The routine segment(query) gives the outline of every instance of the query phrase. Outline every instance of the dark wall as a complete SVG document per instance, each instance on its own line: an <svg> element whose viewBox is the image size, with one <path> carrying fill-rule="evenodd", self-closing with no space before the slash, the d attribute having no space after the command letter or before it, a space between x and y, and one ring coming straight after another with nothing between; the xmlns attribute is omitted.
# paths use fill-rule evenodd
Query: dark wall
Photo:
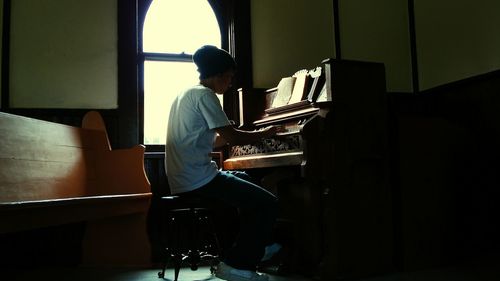
<svg viewBox="0 0 500 281"><path fill-rule="evenodd" d="M500 253L500 222L498 218L500 193L498 187L500 183L499 173L500 169L499 159L500 105L500 71L461 81L423 92L418 95L393 94L391 99L392 119L392 136L394 188L396 206L398 258L396 262L400 268L408 270L454 264L480 259L485 259Z"/></svg>

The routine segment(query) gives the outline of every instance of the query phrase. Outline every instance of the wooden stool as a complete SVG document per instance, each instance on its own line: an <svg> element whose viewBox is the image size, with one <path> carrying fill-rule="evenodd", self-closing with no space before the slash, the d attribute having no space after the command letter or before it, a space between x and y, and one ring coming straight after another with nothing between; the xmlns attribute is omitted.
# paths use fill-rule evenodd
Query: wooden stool
<svg viewBox="0 0 500 281"><path fill-rule="evenodd" d="M181 195L183 196L166 196L161 199L166 210L165 215L165 220L162 226L162 233L165 256L162 271L158 272L158 278L164 278L166 267L169 262L173 262L174 272L174 281L177 281L180 269L184 261L187 262L192 270L197 270L200 262L204 261L208 261L211 273L215 274L215 267L219 261L220 247L212 219L212 211L209 204L200 198L196 197Z"/></svg>

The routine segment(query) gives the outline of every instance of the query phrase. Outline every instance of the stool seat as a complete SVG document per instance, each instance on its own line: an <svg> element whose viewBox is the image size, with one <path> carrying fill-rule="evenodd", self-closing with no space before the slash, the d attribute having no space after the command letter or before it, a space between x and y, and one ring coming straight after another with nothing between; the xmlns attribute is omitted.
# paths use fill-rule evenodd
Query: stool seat
<svg viewBox="0 0 500 281"><path fill-rule="evenodd" d="M171 195L169 196L165 196L161 197L161 201L162 201L165 208L170 209L195 208L200 208L213 209L218 207L217 203L213 201L197 196L189 195Z"/></svg>
<svg viewBox="0 0 500 281"><path fill-rule="evenodd" d="M183 262L187 262L192 270L197 270L199 263L203 261L208 261L210 266L211 274L215 273L215 266L219 261L220 247L212 219L212 209L217 205L200 197L183 195L162 196L161 201L165 211L165 219L162 225L163 249L165 254L162 271L158 273L158 278L164 278L165 271L169 262L173 262L174 272L174 281L177 281L179 272Z"/></svg>

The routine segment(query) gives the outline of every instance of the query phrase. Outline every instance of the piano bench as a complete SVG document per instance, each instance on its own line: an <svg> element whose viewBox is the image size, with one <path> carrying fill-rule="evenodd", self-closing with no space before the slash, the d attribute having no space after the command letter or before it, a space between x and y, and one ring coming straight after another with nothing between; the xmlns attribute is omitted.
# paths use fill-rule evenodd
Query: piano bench
<svg viewBox="0 0 500 281"><path fill-rule="evenodd" d="M162 250L164 254L162 269L158 274L158 278L164 278L166 268L170 261L173 265L174 271L174 281L177 281L180 269L183 265L183 261L187 263L193 271L198 269L198 265L203 261L207 261L210 266L211 273L215 274L215 266L218 264L221 251L218 238L215 230L210 203L198 197L190 196L166 196L161 198L165 213L164 219L161 226L162 244Z"/></svg>

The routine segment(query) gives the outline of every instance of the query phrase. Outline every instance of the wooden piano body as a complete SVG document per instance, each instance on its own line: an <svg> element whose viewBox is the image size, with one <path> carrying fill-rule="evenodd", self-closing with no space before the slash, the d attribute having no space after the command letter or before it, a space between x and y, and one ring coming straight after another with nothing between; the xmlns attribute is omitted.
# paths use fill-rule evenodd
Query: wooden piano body
<svg viewBox="0 0 500 281"><path fill-rule="evenodd" d="M391 200L387 166L387 108L384 65L379 63L326 59L321 66L325 80L326 99L321 102L306 100L277 108L269 108L275 91L239 90L240 126L245 129L255 130L270 125L284 126L287 131L277 138L263 140L262 143L231 147L223 168L230 170L265 170L271 180L263 179L263 184L279 197L281 204L280 219L291 222L288 229L292 251L288 264L300 272L318 276L325 280L333 280L332 278L361 276L390 271L393 264L393 241Z"/></svg>

